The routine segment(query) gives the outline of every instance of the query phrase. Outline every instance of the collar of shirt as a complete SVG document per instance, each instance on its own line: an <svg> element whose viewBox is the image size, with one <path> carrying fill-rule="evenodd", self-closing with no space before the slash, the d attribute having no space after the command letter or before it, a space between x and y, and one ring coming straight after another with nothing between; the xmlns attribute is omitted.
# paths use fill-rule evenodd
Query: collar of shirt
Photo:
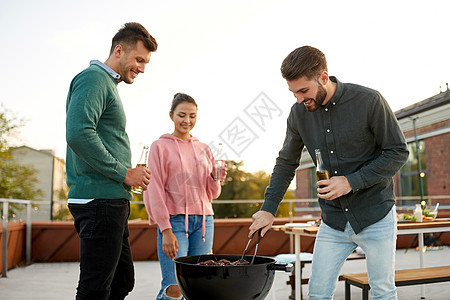
<svg viewBox="0 0 450 300"><path fill-rule="evenodd" d="M329 79L337 85L336 90L334 94L330 100L323 108L327 110L330 109L337 104L343 93L344 85L334 76L330 76Z"/></svg>
<svg viewBox="0 0 450 300"><path fill-rule="evenodd" d="M120 80L120 75L117 73L115 71L105 64L98 60L91 60L90 63L90 65L92 65L94 64L99 66L103 68L107 73L118 81Z"/></svg>

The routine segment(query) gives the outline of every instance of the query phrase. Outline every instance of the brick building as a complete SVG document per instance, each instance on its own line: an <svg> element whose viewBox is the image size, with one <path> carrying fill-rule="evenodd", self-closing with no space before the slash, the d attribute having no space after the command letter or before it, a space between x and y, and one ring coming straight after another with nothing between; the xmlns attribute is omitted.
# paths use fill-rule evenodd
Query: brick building
<svg viewBox="0 0 450 300"><path fill-rule="evenodd" d="M439 201L441 209L446 206L450 208L450 124L450 91L447 85L447 90L424 100L394 112L404 133L410 153L407 163L394 177L396 195L400 199L397 203L398 206L410 207L418 202L418 197L434 196L439 199L433 199L433 206ZM304 148L299 168L296 172L296 198L316 198L316 185L315 166L308 152ZM302 203L297 206L312 206L307 203ZM419 173L422 178L422 188L419 179ZM417 144L419 149L419 156L417 156Z"/></svg>

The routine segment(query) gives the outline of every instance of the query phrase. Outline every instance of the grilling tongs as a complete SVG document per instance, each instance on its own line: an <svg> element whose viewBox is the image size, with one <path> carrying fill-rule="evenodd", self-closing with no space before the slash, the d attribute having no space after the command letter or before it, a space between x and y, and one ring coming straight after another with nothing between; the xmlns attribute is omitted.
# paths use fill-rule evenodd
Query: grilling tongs
<svg viewBox="0 0 450 300"><path fill-rule="evenodd" d="M256 241L255 251L252 259L250 264L253 264L257 251L261 235L261 231L262 229L261 227L258 231L253 233L248 242L242 255L240 259L240 263L244 262L243 261L243 259L246 253L250 243L252 240L256 232L257 234L258 232L257 243Z"/></svg>

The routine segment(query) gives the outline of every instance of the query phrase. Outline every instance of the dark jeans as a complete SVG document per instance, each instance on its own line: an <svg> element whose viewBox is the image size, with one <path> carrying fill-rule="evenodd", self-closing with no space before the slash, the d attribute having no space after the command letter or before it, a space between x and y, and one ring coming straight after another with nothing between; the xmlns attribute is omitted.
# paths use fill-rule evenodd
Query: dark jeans
<svg viewBox="0 0 450 300"><path fill-rule="evenodd" d="M75 228L80 238L80 274L76 296L76 300L107 300L124 299L134 287L134 269L129 241L128 219L130 211L129 201L125 199L96 199L86 204L69 204L69 209L74 219Z"/></svg>

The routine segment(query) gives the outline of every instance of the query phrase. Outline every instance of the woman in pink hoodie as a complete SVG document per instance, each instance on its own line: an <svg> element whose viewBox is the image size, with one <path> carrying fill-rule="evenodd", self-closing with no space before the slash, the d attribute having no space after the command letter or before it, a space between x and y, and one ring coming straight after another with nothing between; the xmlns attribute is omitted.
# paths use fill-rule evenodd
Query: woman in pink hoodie
<svg viewBox="0 0 450 300"><path fill-rule="evenodd" d="M174 124L174 132L170 134L164 134L151 145L148 163L152 175L148 188L144 193L144 201L149 217L150 224L158 224L158 236L157 245L162 277L161 289L156 299L182 299L182 295L177 285L174 263L172 259L176 257L206 254L212 251L214 227L212 201L220 195L221 189L220 182L213 178L214 158L209 147L194 137L190 133L196 122L197 114L197 104L193 98L185 94L178 93L174 97L169 115Z"/></svg>

